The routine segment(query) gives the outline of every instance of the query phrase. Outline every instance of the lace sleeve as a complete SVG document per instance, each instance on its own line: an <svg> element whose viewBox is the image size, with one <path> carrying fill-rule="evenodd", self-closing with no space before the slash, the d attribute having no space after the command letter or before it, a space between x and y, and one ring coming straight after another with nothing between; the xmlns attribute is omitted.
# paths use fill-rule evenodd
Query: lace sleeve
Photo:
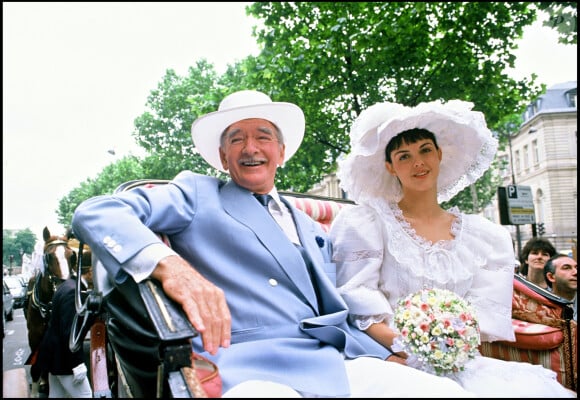
<svg viewBox="0 0 580 400"><path fill-rule="evenodd" d="M337 267L337 284L339 292L349 307L349 312L360 317L382 315L386 314L390 307L379 287L381 266L383 262L384 248L383 236L380 219L373 209L362 205L358 205L341 211L335 219L329 232L333 247L333 258Z"/></svg>
<svg viewBox="0 0 580 400"><path fill-rule="evenodd" d="M369 315L371 316L363 315L365 316L360 315L350 314L349 318L353 325L357 327L360 330L364 330L368 329L371 325L385 321L387 315L383 314L384 315Z"/></svg>

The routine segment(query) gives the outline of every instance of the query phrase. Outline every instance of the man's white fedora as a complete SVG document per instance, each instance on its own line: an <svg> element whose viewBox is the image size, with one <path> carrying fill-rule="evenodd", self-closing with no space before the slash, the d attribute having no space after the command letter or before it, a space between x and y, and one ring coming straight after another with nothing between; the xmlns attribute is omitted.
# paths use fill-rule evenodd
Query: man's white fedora
<svg viewBox="0 0 580 400"><path fill-rule="evenodd" d="M226 96L221 102L217 111L201 116L193 122L191 130L193 142L200 155L212 166L225 173L219 155L220 137L226 128L235 122L246 119L257 118L268 120L277 126L283 136L285 145L285 161L289 160L298 149L303 139L305 130L305 118L302 110L295 104L284 102L274 102L264 93L253 90L242 90Z"/></svg>

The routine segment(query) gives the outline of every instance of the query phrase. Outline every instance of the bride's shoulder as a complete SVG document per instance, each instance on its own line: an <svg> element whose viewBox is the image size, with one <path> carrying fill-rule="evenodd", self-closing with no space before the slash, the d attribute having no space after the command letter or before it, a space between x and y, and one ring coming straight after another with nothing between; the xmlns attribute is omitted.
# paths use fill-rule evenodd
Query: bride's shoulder
<svg viewBox="0 0 580 400"><path fill-rule="evenodd" d="M491 241L501 239L511 238L509 231L505 227L479 215L473 214L463 214L463 218L465 222L465 229L467 232L471 232L483 238L486 238Z"/></svg>
<svg viewBox="0 0 580 400"><path fill-rule="evenodd" d="M335 219L350 217L349 218L355 217L368 219L369 218L375 218L379 215L378 211L375 207L365 203L360 204L354 204L347 207L344 207L336 217Z"/></svg>
<svg viewBox="0 0 580 400"><path fill-rule="evenodd" d="M331 231L338 229L341 227L354 225L358 227L367 226L381 219L379 212L377 209L367 204L355 204L342 208L341 210L334 219L331 226Z"/></svg>

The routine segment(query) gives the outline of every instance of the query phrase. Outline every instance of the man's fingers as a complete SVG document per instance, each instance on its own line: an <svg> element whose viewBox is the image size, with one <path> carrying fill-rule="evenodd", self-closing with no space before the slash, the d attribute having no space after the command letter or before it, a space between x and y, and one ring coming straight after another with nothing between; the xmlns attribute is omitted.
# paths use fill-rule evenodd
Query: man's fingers
<svg viewBox="0 0 580 400"><path fill-rule="evenodd" d="M223 291L205 278L180 257L176 256L168 256L160 262L154 272L154 277L162 282L163 289L170 298L181 305L188 319L201 336L204 349L211 354L216 354L220 346L228 347L231 340L231 317Z"/></svg>

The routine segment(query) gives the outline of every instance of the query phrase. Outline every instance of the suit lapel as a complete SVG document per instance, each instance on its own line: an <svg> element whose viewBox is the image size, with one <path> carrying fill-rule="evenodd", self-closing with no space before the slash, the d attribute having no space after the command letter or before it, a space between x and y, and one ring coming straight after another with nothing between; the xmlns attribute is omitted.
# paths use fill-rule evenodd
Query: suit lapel
<svg viewBox="0 0 580 400"><path fill-rule="evenodd" d="M336 290L334 282L328 277L326 272L323 267L325 263L315 237L317 233L314 229L314 225L310 223L310 217L300 212L285 199L281 197L282 200L287 206L291 212L296 223L299 237L302 244L311 259L313 263L313 271L318 284L318 288L324 305L324 309L318 308L321 313L333 313L338 311L347 309L346 305Z"/></svg>
<svg viewBox="0 0 580 400"><path fill-rule="evenodd" d="M249 191L238 186L230 180L221 190L222 203L226 213L253 231L266 250L274 257L280 267L294 284L299 291L303 293L308 302L314 309L318 311L316 296L307 271L302 266L303 261L299 252L276 222L253 196ZM302 241L301 228L297 224L299 235ZM293 209L289 207L293 214Z"/></svg>

